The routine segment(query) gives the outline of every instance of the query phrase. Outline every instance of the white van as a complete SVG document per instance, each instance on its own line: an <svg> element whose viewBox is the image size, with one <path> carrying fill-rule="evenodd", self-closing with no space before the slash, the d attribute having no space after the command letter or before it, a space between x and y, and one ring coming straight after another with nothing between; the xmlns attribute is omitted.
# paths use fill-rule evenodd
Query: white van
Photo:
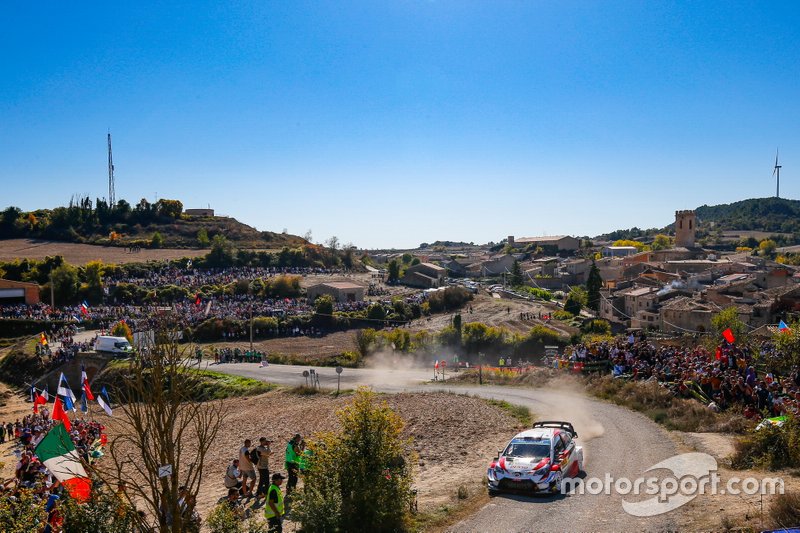
<svg viewBox="0 0 800 533"><path fill-rule="evenodd" d="M94 347L96 352L101 352L119 354L129 354L132 352L132 348L126 337L101 336L97 336Z"/></svg>

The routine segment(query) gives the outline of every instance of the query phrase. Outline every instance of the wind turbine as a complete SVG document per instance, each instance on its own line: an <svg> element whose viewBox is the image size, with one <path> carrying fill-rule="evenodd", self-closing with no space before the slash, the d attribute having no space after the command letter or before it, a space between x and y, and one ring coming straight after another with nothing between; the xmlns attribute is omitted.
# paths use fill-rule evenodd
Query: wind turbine
<svg viewBox="0 0 800 533"><path fill-rule="evenodd" d="M776 158L773 172L773 176L777 177L776 188L776 197L779 198L780 178L780 170L782 166L778 164L778 149L776 149Z"/></svg>

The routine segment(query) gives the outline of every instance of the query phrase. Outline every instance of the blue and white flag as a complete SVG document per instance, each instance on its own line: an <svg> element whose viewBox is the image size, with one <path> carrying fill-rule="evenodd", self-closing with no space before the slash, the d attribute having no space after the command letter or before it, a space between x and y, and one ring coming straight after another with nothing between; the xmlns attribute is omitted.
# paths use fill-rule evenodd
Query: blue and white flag
<svg viewBox="0 0 800 533"><path fill-rule="evenodd" d="M64 402L66 409L70 409L75 411L75 404L77 400L73 392L69 386L63 373L63 371L60 375L58 387L57 391L57 395L61 397Z"/></svg>
<svg viewBox="0 0 800 533"><path fill-rule="evenodd" d="M108 394L105 387L103 387L100 392L96 397L99 405L101 406L108 416L112 416L112 410L110 406L110 401L108 397Z"/></svg>

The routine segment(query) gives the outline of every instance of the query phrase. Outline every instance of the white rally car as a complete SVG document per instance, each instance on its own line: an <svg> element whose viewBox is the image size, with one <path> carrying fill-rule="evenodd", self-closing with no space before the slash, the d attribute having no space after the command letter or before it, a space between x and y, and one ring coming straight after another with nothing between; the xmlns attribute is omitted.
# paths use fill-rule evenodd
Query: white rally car
<svg viewBox="0 0 800 533"><path fill-rule="evenodd" d="M502 452L492 462L487 473L489 494L503 491L560 492L562 481L565 477L578 477L583 468L583 449L574 442L578 436L571 423L558 421L544 421L534 423L533 428L522 432L514 436Z"/></svg>

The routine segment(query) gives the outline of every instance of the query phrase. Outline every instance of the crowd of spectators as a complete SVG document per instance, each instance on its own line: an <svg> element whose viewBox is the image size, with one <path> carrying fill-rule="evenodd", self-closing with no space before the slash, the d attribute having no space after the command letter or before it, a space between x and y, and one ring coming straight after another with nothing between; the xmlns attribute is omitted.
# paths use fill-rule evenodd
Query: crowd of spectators
<svg viewBox="0 0 800 533"><path fill-rule="evenodd" d="M755 362L779 356L773 343L765 341L758 348L758 355L749 349L726 343L718 347L714 353L710 353L702 346L684 347L658 346L643 339L637 339L632 336L625 340L577 345L572 351L570 359L580 364L590 362L606 362L611 366L613 377L657 381L679 396L696 398L715 411L733 409L741 411L746 417L754 419L800 413L800 370L796 367L783 376L773 374Z"/></svg>
<svg viewBox="0 0 800 533"><path fill-rule="evenodd" d="M34 450L52 426L59 422L51 420L46 406L41 406L37 414L31 414L12 422L3 423L0 440L16 442L15 454L18 458L13 478L4 481L0 487L2 497L17 500L21 497L21 491L26 490L38 501L47 502L48 522L52 525L58 524L58 500L63 498L65 489L41 461L37 457ZM70 436L78 454L86 463L91 463L102 456L102 447L105 441L103 425L91 420L79 419L72 422Z"/></svg>
<svg viewBox="0 0 800 533"><path fill-rule="evenodd" d="M266 267L237 267L202 269L165 267L158 269L150 269L137 275L127 275L117 274L104 277L104 285L111 287L120 283L129 283L144 288L153 289L170 285L175 285L191 289L197 289L209 285L225 285L242 280L252 281L258 279L287 274L292 275L327 275L340 273L340 270L332 269L304 267Z"/></svg>

